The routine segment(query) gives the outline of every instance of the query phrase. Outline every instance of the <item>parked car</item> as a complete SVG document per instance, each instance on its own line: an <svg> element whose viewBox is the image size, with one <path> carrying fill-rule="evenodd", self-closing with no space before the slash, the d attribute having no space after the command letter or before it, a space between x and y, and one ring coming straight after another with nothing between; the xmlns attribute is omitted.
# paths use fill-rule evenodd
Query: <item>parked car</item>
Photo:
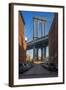
<svg viewBox="0 0 66 90"><path fill-rule="evenodd" d="M50 63L48 67L49 67L49 70L54 71L58 71L58 70L57 66L53 63Z"/></svg>
<svg viewBox="0 0 66 90"><path fill-rule="evenodd" d="M20 74L30 69L31 67L32 69L32 64L28 63L19 63L19 72Z"/></svg>
<svg viewBox="0 0 66 90"><path fill-rule="evenodd" d="M52 63L47 62L40 65L50 71L53 71L58 72L58 69L56 65Z"/></svg>

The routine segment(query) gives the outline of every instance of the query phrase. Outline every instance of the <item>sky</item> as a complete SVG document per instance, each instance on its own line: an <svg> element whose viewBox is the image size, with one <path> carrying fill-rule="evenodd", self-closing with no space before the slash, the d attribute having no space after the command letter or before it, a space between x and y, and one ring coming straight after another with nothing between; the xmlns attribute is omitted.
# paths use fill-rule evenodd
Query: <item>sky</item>
<svg viewBox="0 0 66 90"><path fill-rule="evenodd" d="M33 17L37 16L40 17L44 17L46 21L45 27L45 31L46 35L47 35L50 29L50 27L52 23L54 17L54 13L50 12L40 12L26 11L21 11L22 14L25 22L25 28L24 26L25 30L24 33L26 38L27 36L27 40L30 41L32 40L33 36ZM39 31L39 33L40 33L40 32Z"/></svg>
<svg viewBox="0 0 66 90"><path fill-rule="evenodd" d="M33 17L37 16L40 17L44 17L46 21L45 28L45 32L47 36L50 29L54 16L54 13L50 12L40 12L26 11L21 11L23 17L25 22L24 31L25 37L26 37L28 42L32 40L33 38ZM33 56L33 50L30 50L26 52L31 55L32 58ZM47 51L46 54L46 56L50 55L48 53L48 46L46 50ZM41 56L41 50L39 50L39 56ZM40 28L39 27L39 29L40 29ZM39 33L40 33L40 32L39 31Z"/></svg>

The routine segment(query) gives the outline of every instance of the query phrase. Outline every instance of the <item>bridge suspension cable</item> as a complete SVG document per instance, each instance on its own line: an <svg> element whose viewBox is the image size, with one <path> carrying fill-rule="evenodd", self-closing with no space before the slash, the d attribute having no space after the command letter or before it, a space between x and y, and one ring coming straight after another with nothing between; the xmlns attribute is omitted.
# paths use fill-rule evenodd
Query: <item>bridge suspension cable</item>
<svg viewBox="0 0 66 90"><path fill-rule="evenodd" d="M31 30L27 37L29 39L27 40L32 40L33 38L33 31L31 26Z"/></svg>
<svg viewBox="0 0 66 90"><path fill-rule="evenodd" d="M26 36L28 40L30 40L34 37L32 36L33 34L33 23L30 23L30 27L27 28L25 33L25 37Z"/></svg>
<svg viewBox="0 0 66 90"><path fill-rule="evenodd" d="M26 37L30 32L32 27L32 22L29 24L28 25L27 29L24 30L26 30L25 33Z"/></svg>

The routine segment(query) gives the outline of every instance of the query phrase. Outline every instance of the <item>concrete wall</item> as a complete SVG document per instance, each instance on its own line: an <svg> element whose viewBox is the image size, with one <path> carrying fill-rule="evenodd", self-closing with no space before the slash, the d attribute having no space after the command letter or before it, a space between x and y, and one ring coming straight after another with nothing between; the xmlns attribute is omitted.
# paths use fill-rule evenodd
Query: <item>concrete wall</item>
<svg viewBox="0 0 66 90"><path fill-rule="evenodd" d="M25 26L24 20L21 14L20 13L19 11L19 61L22 62L26 62L26 44L24 34L24 24Z"/></svg>
<svg viewBox="0 0 66 90"><path fill-rule="evenodd" d="M58 65L58 14L56 13L53 20L49 33L49 58L50 56L49 62L52 63L56 63L54 64Z"/></svg>

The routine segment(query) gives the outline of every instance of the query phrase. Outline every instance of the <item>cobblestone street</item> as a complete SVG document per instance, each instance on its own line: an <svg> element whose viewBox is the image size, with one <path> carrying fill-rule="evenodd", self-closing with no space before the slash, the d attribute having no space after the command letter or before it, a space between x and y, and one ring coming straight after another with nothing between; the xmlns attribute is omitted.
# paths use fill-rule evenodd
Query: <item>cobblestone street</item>
<svg viewBox="0 0 66 90"><path fill-rule="evenodd" d="M48 77L57 77L58 75L58 73L56 72L49 71L41 66L41 64L34 64L34 66L30 69L22 74L19 75L20 80L22 78L35 78Z"/></svg>

